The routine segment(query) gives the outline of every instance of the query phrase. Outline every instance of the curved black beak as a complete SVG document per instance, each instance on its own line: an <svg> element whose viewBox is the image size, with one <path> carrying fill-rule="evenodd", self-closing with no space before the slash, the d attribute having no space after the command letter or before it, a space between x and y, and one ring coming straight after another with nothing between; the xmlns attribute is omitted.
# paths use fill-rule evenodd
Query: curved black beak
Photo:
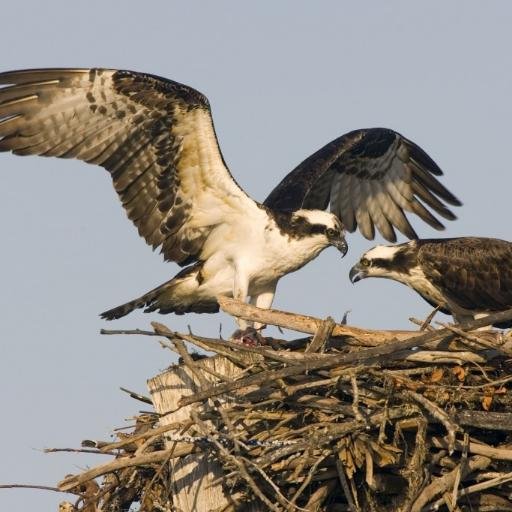
<svg viewBox="0 0 512 512"><path fill-rule="evenodd" d="M332 242L332 245L338 249L341 253L341 255L343 258L346 254L348 250L348 245L345 240L346 239L341 239Z"/></svg>
<svg viewBox="0 0 512 512"><path fill-rule="evenodd" d="M349 273L349 278L350 280L353 284L367 277L365 270L357 263L351 269Z"/></svg>

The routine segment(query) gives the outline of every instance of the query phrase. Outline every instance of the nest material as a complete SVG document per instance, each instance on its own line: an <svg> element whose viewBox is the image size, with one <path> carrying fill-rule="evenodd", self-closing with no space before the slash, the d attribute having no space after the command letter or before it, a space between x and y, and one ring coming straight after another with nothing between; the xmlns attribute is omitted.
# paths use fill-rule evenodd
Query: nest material
<svg viewBox="0 0 512 512"><path fill-rule="evenodd" d="M137 509L142 512L173 511L172 462L195 453L205 453L223 468L222 484L231 501L227 510L247 510L248 504L262 504L258 510L291 511L419 511L436 510L463 511L512 511L512 395L508 388L511 380L511 342L506 332L460 330L455 327L398 335L385 344L375 333L374 348L366 335L363 342L355 336L332 337L335 324L331 319L320 323L315 337L288 341L266 339L270 346L253 348L222 341L175 333L156 323L153 332L142 333L166 337L164 344L181 355L182 362L198 380L197 392L180 400L183 406L192 404L189 421L167 426L157 424L157 415L148 414L138 417L132 434L119 434L116 443L94 443L98 451L115 454L115 460L79 475L69 476L59 486L81 496L71 510L91 512L120 512ZM185 343L191 343L232 362L243 373L234 381L214 377L205 363L188 352ZM98 485L93 480L102 475L104 480Z"/></svg>

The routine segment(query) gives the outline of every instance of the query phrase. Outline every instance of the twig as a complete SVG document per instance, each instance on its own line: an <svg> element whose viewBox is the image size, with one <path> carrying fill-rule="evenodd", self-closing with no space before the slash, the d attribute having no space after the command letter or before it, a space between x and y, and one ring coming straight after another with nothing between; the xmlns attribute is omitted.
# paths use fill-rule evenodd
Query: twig
<svg viewBox="0 0 512 512"><path fill-rule="evenodd" d="M104 329L100 329L100 334L105 335L136 335L153 336L157 336L157 334L151 331L136 329L125 330L121 329Z"/></svg>
<svg viewBox="0 0 512 512"><path fill-rule="evenodd" d="M312 512L319 510L321 505L326 499L334 490L337 486L337 482L333 479L334 480L328 480L325 484L321 486L315 491L311 495L305 507L308 510Z"/></svg>
<svg viewBox="0 0 512 512"><path fill-rule="evenodd" d="M197 378L202 387L206 387L210 384L188 352L186 348L185 344L180 338L174 338L173 341L177 351L182 359L184 364Z"/></svg>
<svg viewBox="0 0 512 512"><path fill-rule="evenodd" d="M336 467L339 479L341 484L351 512L359 512L359 508L356 504L353 498L352 493L347 480L342 461L336 456Z"/></svg>
<svg viewBox="0 0 512 512"><path fill-rule="evenodd" d="M409 317L409 319L408 320L415 325L419 326L421 328L418 330L423 331L429 331L436 330L430 325L428 325L424 328L422 328L424 324L424 320L419 319L414 317Z"/></svg>
<svg viewBox="0 0 512 512"><path fill-rule="evenodd" d="M429 327L434 317L441 308L441 306L436 306L425 319L423 323L421 325L419 330L423 331Z"/></svg>
<svg viewBox="0 0 512 512"><path fill-rule="evenodd" d="M501 485L507 482L512 481L512 471L504 475L491 479L485 481L465 488L460 489L457 494L457 498L468 496L473 493L480 492L487 489ZM439 499L428 508L433 511L438 509L443 503L444 499Z"/></svg>
<svg viewBox="0 0 512 512"><path fill-rule="evenodd" d="M357 384L357 379L354 373L351 377L351 383L353 396L352 405L352 409L354 413L354 416L357 421L364 422L365 420L359 409L359 390Z"/></svg>
<svg viewBox="0 0 512 512"><path fill-rule="evenodd" d="M425 408L432 416L442 423L447 431L448 446L449 454L453 453L455 446L455 441L456 433L459 429L459 426L453 422L445 412L438 406L423 396L411 390L403 390L402 393L415 401Z"/></svg>
<svg viewBox="0 0 512 512"><path fill-rule="evenodd" d="M84 453L102 455L113 455L113 456L117 455L116 452L110 451L105 451L97 449L89 449L81 448L83 449L73 448L45 448L42 453L54 453L65 452L80 453Z"/></svg>
<svg viewBox="0 0 512 512"><path fill-rule="evenodd" d="M462 474L465 468L467 463L469 442L469 434L465 432L464 437L463 448L461 456L461 460L458 467L452 493L450 499L451 506L454 507L457 505L458 489L460 485L461 479Z"/></svg>
<svg viewBox="0 0 512 512"><path fill-rule="evenodd" d="M468 447L469 453L485 456L495 460L505 460L512 461L512 449L496 448L483 443L481 443L470 441ZM444 439L433 436L431 439L432 445L437 448L447 448L448 444ZM464 449L464 444L457 440L454 445L454 449L462 452Z"/></svg>
<svg viewBox="0 0 512 512"><path fill-rule="evenodd" d="M308 353L323 352L323 348L330 337L336 324L334 320L330 317L326 317L328 318L322 322L318 328L310 344L306 347L305 352Z"/></svg>
<svg viewBox="0 0 512 512"><path fill-rule="evenodd" d="M434 498L439 495L444 493L453 486L458 472L458 468L441 477L436 478L432 483L425 487L417 499L416 499L411 508L411 512L421 512L426 505ZM480 456L476 456L469 460L465 468L462 468L462 474L461 478L465 478L469 474L477 470L485 469L491 462L491 458Z"/></svg>
<svg viewBox="0 0 512 512"><path fill-rule="evenodd" d="M328 456L333 452L330 451L324 451L317 459L310 469L307 475L304 479L302 483L295 493L290 501L291 508L290 506L288 510L293 510L295 504L298 499L302 494L311 481L317 470L319 466L325 459Z"/></svg>
<svg viewBox="0 0 512 512"><path fill-rule="evenodd" d="M279 488L266 473L263 469L253 462L244 457L242 458L247 464L251 465L255 472L258 472L263 478L273 489L276 495L276 498L282 506L286 507L292 505L290 501L282 494ZM295 510L304 511L304 509L295 505Z"/></svg>
<svg viewBox="0 0 512 512"><path fill-rule="evenodd" d="M253 356L249 361L252 363L259 359L267 358L279 362L290 364L299 364L295 358L280 355L263 347L253 347L224 340L223 341L179 333L171 331L163 325L156 322L151 322L155 329L155 332L170 339L174 342L177 338L194 344L206 350L212 350L229 358L236 358L238 362L242 362L247 365L248 359L241 357L236 352L244 352L256 356L256 360Z"/></svg>
<svg viewBox="0 0 512 512"><path fill-rule="evenodd" d="M18 484L0 484L0 489L35 489L40 490L51 491L61 493L66 493L68 492L56 487L40 485ZM73 492L74 495L79 493Z"/></svg>
<svg viewBox="0 0 512 512"><path fill-rule="evenodd" d="M512 481L512 472L500 476L490 480L483 482L464 488L459 491L458 496L461 497L468 495L472 493L478 492L494 487L501 485L507 482Z"/></svg>
<svg viewBox="0 0 512 512"><path fill-rule="evenodd" d="M161 462L159 467L155 472L150 481L145 487L143 493L141 497L141 503L144 503L146 499L147 493L151 490L154 483L161 475L164 469L172 458L175 451L176 443L169 450L168 456Z"/></svg>
<svg viewBox="0 0 512 512"><path fill-rule="evenodd" d="M152 402L150 398L135 392L129 390L123 387L120 387L120 390L128 394L130 397L140 401L144 403L152 405Z"/></svg>
<svg viewBox="0 0 512 512"><path fill-rule="evenodd" d="M170 450L162 450L134 457L125 457L97 466L78 475L71 475L58 483L58 488L63 491L68 491L88 481L98 477L124 468L136 466L141 466L158 463L163 461L168 457ZM178 443L180 446L174 450L173 458L181 457L200 450L192 444L188 443Z"/></svg>
<svg viewBox="0 0 512 512"><path fill-rule="evenodd" d="M374 467L372 454L370 450L365 451L365 480L371 490L376 490L374 475Z"/></svg>
<svg viewBox="0 0 512 512"><path fill-rule="evenodd" d="M127 445L135 444L139 441L143 440L147 438L153 438L155 439L162 434L174 429L184 428L182 427L189 428L192 424L192 422L185 423L177 422L178 423L173 423L154 428L146 432L136 435L134 435L120 441L115 442L101 446L100 450L104 450L108 451L121 448Z"/></svg>
<svg viewBox="0 0 512 512"><path fill-rule="evenodd" d="M505 431L512 431L512 413L507 413L488 411L466 410L460 410L455 412L455 421L462 426L470 426L483 429Z"/></svg>
<svg viewBox="0 0 512 512"><path fill-rule="evenodd" d="M462 329L452 325L440 322L437 322L441 327L450 329L451 331L465 339L480 346L488 349L497 350L501 350L501 347L497 346L497 345L486 340L481 337L474 334L470 334L466 332Z"/></svg>
<svg viewBox="0 0 512 512"><path fill-rule="evenodd" d="M473 352L465 351L437 351L433 350L429 351L425 350L421 350L410 354L405 358L407 361L416 362L442 364L459 364L461 365L468 362L475 363L485 363L486 359L480 355Z"/></svg>

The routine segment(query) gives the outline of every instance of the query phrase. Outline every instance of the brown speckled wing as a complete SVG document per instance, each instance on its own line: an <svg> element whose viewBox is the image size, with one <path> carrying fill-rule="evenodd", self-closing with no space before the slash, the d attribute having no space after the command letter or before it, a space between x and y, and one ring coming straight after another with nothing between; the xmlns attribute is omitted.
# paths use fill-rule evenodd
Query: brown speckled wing
<svg viewBox="0 0 512 512"><path fill-rule="evenodd" d="M446 207L445 203L456 206L461 205L460 201L434 177L442 175L441 169L421 148L396 132L383 128L372 128L352 131L329 143L308 158L284 178L263 203L270 208L286 211L291 211L301 208L329 208L341 219L347 231L354 232L357 227L366 238L374 239L375 226L386 240L396 242L395 227L409 238L418 238L405 213L414 213L437 230L444 227L428 208L450 221L457 217Z"/></svg>
<svg viewBox="0 0 512 512"><path fill-rule="evenodd" d="M458 305L471 310L484 310L497 311L512 307L512 243L498 239L486 238L466 237L460 238L418 241L419 246L418 259L428 278Z"/></svg>
<svg viewBox="0 0 512 512"><path fill-rule="evenodd" d="M160 247L165 259L184 264L198 259L205 240L214 225L229 217L230 209L236 208L236 200L226 201L226 197L238 199L242 204L252 202L235 182L226 167L217 143L208 101L201 93L187 86L155 76L136 72L99 69L39 69L0 73L0 146L0 151L10 151L19 155L36 155L74 158L102 166L110 172L114 186L130 219L135 223L141 236L154 248ZM204 218L204 209L216 212L217 219Z"/></svg>

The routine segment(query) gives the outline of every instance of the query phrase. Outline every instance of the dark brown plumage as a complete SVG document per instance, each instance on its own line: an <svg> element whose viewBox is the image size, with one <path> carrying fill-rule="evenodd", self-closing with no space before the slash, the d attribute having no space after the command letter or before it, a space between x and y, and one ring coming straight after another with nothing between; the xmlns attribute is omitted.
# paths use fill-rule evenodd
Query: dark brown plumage
<svg viewBox="0 0 512 512"><path fill-rule="evenodd" d="M463 308L474 310L478 309L492 311L498 311L512 307L512 243L498 239L488 238L465 237L458 238L435 240L418 240L418 261L433 284L440 288L444 294Z"/></svg>
<svg viewBox="0 0 512 512"><path fill-rule="evenodd" d="M391 279L404 283L422 296L427 302L462 321L478 315L502 311L512 308L512 243L500 239L477 237L461 237L457 238L417 240L394 246L378 246L366 252L350 272L350 278L354 282L367 277L379 277ZM512 321L502 324L497 324L498 327L512 327Z"/></svg>
<svg viewBox="0 0 512 512"><path fill-rule="evenodd" d="M339 217L348 231L353 232L358 226L365 238L374 239L376 226L385 239L392 242L396 241L395 227L410 239L418 238L404 212L412 212L436 229L443 229L443 225L429 212L422 202L446 219L455 220L455 216L441 200L458 207L462 203L434 177L444 174L435 162L418 146L393 130L382 128L373 128L352 131L332 141L305 160L284 178L265 200L265 205L276 210L291 211L301 208L326 209L330 203L330 210Z"/></svg>

